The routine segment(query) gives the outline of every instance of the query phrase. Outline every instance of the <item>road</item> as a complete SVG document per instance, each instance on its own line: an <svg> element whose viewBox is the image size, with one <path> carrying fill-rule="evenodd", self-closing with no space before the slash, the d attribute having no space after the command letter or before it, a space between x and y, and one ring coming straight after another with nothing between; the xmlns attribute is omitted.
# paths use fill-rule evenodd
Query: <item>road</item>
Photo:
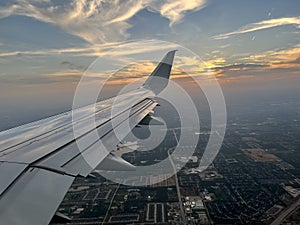
<svg viewBox="0 0 300 225"><path fill-rule="evenodd" d="M295 202L282 212L270 225L280 225L286 217L290 214L299 206L300 206L300 198L299 196L296 202Z"/></svg>
<svg viewBox="0 0 300 225"><path fill-rule="evenodd" d="M113 195L107 210L105 216L103 220L102 225L104 224L106 220L108 215L113 202L117 192L120 186L120 185L119 183Z"/></svg>
<svg viewBox="0 0 300 225"><path fill-rule="evenodd" d="M180 211L183 225L184 224L187 224L186 221L185 213L184 210L181 196L180 191L179 183L177 173L176 166L172 158L172 156L170 152L170 150L173 150L171 149L168 150L168 155L172 166L173 168L175 179L176 186L178 199L180 207ZM178 141L175 131L173 130L174 135L177 142L178 145Z"/></svg>
<svg viewBox="0 0 300 225"><path fill-rule="evenodd" d="M177 192L178 199L180 207L180 211L183 225L184 224L186 224L186 220L184 211L183 206L182 199L181 197L179 184L176 168L175 164L174 163L171 155L170 152L171 149L168 150L168 155L174 171L175 180Z"/></svg>

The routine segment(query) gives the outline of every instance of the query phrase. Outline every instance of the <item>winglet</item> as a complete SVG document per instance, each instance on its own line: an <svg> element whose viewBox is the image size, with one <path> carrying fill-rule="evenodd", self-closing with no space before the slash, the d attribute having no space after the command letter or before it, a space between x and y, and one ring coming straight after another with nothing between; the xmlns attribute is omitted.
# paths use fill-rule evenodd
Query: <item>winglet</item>
<svg viewBox="0 0 300 225"><path fill-rule="evenodd" d="M173 51L169 51L157 66L153 71L149 77L145 82L143 86L151 90L156 94L160 93L163 89L167 86L172 67L173 62L176 50L171 50Z"/></svg>

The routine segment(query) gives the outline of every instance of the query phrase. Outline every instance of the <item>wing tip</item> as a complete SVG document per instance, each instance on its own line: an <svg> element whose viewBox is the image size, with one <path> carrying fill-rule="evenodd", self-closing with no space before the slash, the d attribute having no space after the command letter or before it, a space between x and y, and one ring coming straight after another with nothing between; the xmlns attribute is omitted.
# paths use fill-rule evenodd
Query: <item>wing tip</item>
<svg viewBox="0 0 300 225"><path fill-rule="evenodd" d="M153 71L145 82L143 86L151 90L156 94L160 93L167 85L171 73L173 62L177 49L167 52L166 54L160 62Z"/></svg>
<svg viewBox="0 0 300 225"><path fill-rule="evenodd" d="M173 64L173 62L176 51L179 51L176 49L174 50L172 50L166 53L165 57L162 59L161 63L163 63L171 65Z"/></svg>

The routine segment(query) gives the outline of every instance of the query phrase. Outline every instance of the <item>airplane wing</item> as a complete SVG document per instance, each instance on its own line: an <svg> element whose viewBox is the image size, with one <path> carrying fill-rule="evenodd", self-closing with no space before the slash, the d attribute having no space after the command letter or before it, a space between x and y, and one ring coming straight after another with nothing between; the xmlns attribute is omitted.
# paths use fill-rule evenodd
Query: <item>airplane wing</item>
<svg viewBox="0 0 300 225"><path fill-rule="evenodd" d="M115 149L121 137L125 137L128 133L128 125L131 130L144 119L148 117L157 104L153 98L167 86L173 62L175 51L169 51L151 74L142 87L138 89L119 96L121 100L116 103L114 98L109 99L81 108L8 130L0 133L0 218L1 224L10 225L39 225L48 224L51 220L69 188L76 177L86 177L94 170L132 170L134 166L109 152ZM94 117L94 125L90 124L90 117ZM112 104L117 113L111 114ZM79 115L74 122L74 114Z"/></svg>

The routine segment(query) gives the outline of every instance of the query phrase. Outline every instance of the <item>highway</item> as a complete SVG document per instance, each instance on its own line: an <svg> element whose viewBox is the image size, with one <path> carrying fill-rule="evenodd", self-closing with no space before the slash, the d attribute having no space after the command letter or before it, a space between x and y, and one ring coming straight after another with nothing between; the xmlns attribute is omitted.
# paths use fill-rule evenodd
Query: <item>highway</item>
<svg viewBox="0 0 300 225"><path fill-rule="evenodd" d="M178 178L175 164L174 163L171 155L170 152L171 149L168 150L168 155L174 171L175 180L177 192L178 199L180 207L180 211L183 225L184 224L186 224L185 214L184 212L182 200L180 192L180 190Z"/></svg>
<svg viewBox="0 0 300 225"><path fill-rule="evenodd" d="M115 197L120 186L120 185L119 183L112 197L109 205L104 218L102 224L103 225L105 222L109 213L109 211L111 207Z"/></svg>
<svg viewBox="0 0 300 225"><path fill-rule="evenodd" d="M180 191L179 183L177 173L176 166L172 158L172 156L170 152L171 149L168 150L168 155L172 166L173 168L175 179L176 186L178 199L180 207L181 219L183 220L181 221L183 225L187 224L186 221L185 213L184 210L181 196ZM175 131L173 130L174 135L177 143L178 145L178 141Z"/></svg>
<svg viewBox="0 0 300 225"><path fill-rule="evenodd" d="M300 207L300 197L298 197L297 201L296 201L281 213L270 225L280 225L286 217L292 213L299 205Z"/></svg>

